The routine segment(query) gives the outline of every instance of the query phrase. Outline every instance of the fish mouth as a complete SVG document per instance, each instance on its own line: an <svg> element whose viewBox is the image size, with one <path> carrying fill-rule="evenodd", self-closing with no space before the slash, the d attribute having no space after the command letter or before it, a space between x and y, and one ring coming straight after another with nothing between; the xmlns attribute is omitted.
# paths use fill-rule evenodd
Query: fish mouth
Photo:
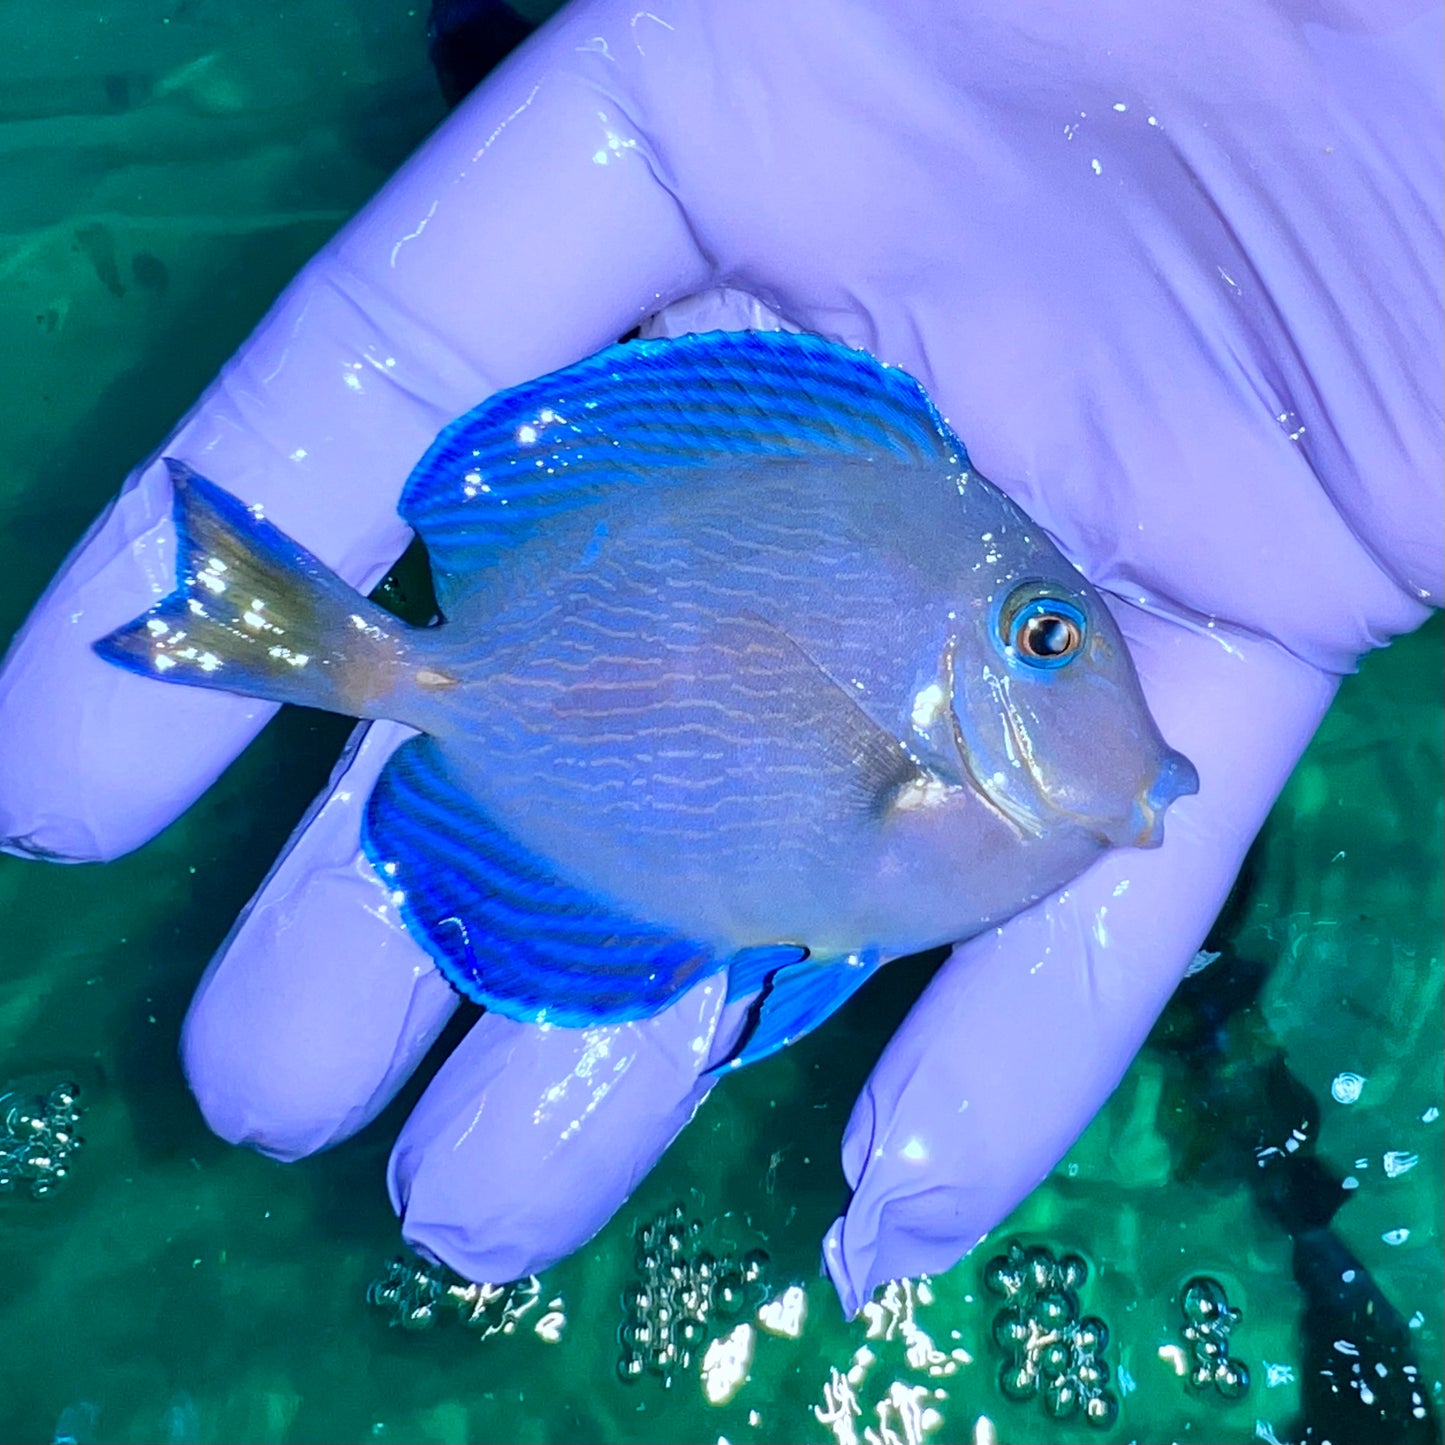
<svg viewBox="0 0 1445 1445"><path fill-rule="evenodd" d="M1197 793L1199 788L1198 772L1187 757L1170 748L1162 760L1153 780L1136 801L1133 812L1133 835L1120 841L1135 848L1150 849L1159 847L1164 839L1164 816L1168 808L1179 798Z"/></svg>
<svg viewBox="0 0 1445 1445"><path fill-rule="evenodd" d="M1027 780L1026 787L1010 786L1011 776L1001 770L987 768L965 733L954 704L955 661L958 639L953 637L944 650L943 671L950 701L949 714L954 744L961 769L986 807L1024 836L1042 837L1051 825L1068 823L1092 835L1106 847L1158 848L1164 840L1164 814L1178 798L1198 792L1199 777L1192 763L1182 754L1167 746L1150 782L1134 800L1125 817L1112 821L1061 806L1050 795L1046 780L1034 756L1034 744L1007 695L1006 684L988 678L995 706L1006 733L1005 747L1016 777Z"/></svg>

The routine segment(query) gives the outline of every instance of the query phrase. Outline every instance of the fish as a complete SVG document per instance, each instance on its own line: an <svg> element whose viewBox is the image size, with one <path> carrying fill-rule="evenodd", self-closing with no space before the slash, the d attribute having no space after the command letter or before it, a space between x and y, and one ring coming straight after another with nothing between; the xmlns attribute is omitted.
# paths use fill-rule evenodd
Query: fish
<svg viewBox="0 0 1445 1445"><path fill-rule="evenodd" d="M728 999L753 999L741 1039L719 1069L763 1059L821 1023L888 960L976 935L1065 884L1109 848L1158 846L1167 807L1198 787L1194 766L1164 741L1144 699L1124 638L1100 596L1039 526L979 472L917 379L865 352L805 333L718 332L625 343L491 397L443 430L404 484L398 510L427 550L441 621L412 627L361 595L252 507L172 457L177 587L142 616L93 644L102 658L147 677L403 724L417 732L393 752L366 802L361 845L407 926L458 992L507 1017L575 1028L651 1017L701 980L724 974Z"/></svg>

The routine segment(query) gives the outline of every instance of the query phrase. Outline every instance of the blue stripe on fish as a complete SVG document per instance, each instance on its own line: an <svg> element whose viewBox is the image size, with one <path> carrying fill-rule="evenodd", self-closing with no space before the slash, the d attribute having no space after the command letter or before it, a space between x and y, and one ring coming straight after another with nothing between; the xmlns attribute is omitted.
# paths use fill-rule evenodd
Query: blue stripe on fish
<svg viewBox="0 0 1445 1445"><path fill-rule="evenodd" d="M394 890L412 934L425 943L445 977L466 996L507 1017L576 1026L617 1023L652 1015L700 979L727 967L729 1001L762 991L757 1013L737 1052L722 1067L736 1067L766 1058L822 1023L858 989L882 963L876 952L839 960L809 960L804 948L786 944L749 948L723 959L706 947L627 917L563 881L546 863L523 850L447 779L436 747L425 737L403 743L385 767L368 804L363 840L368 857Z"/></svg>
<svg viewBox="0 0 1445 1445"><path fill-rule="evenodd" d="M474 800L449 781L434 743L424 737L405 742L386 764L369 801L362 838L367 856L393 890L414 937L426 943L444 976L466 996L508 1017L577 1026L625 1021L652 1015L699 979L724 967L727 960L705 946L626 916L564 881L545 861L530 855L492 822Z"/></svg>
<svg viewBox="0 0 1445 1445"><path fill-rule="evenodd" d="M363 838L366 854L394 892L411 932L425 943L445 977L466 996L508 1017L574 1026L620 1022L650 1016L701 978L727 967L729 1000L764 990L755 1020L729 1067L765 1058L827 1019L880 964L874 953L855 960L809 962L804 948L783 944L744 949L726 959L704 946L613 911L560 878L546 863L523 850L447 779L437 748L425 737L403 743L385 767L368 804Z"/></svg>
<svg viewBox="0 0 1445 1445"><path fill-rule="evenodd" d="M705 335L616 345L570 367L497 394L444 430L411 474L398 509L427 545L444 610L452 578L483 570L503 545L517 545L540 522L595 499L600 489L631 480L657 486L685 482L688 474L721 458L775 460L884 457L967 469L968 457L916 380L862 352L845 349L818 337L781 332L714 332Z"/></svg>

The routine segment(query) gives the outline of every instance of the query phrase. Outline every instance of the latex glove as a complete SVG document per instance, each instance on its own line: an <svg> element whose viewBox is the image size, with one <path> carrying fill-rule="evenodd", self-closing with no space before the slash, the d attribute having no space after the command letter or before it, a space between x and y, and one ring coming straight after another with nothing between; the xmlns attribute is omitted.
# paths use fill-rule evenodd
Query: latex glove
<svg viewBox="0 0 1445 1445"><path fill-rule="evenodd" d="M883 1278L951 1264L1041 1178L1110 1093L1215 915L1250 839L1356 655L1419 623L1441 595L1439 7L1418 5L1158 6L805 0L772 8L659 0L646 12L604 0L565 11L490 78L302 275L164 448L252 502L355 584L376 582L407 540L393 507L405 475L442 424L493 390L581 357L682 297L715 292L671 316L701 326L765 303L790 323L868 348L922 378L984 472L1019 499L1117 606L1162 731L1198 765L1201 793L1172 808L1162 851L1114 854L1064 893L954 954L887 1049L849 1125L843 1163L856 1192L825 1253L849 1311ZM454 1002L418 945L399 930L357 842L363 800L401 729L365 729L207 974L188 1020L183 1055L213 1127L283 1158L325 1147L374 1117L440 1030ZM655 1019L612 1030L550 1031L483 1017L427 1090L392 1154L391 1188L408 1238L473 1278L501 1280L546 1266L596 1230L687 1119L737 1026L710 982ZM155 685L102 664L88 646L171 587L169 490L155 462L137 472L37 608L10 655L0 693L0 831L12 849L71 859L110 857L143 841L188 806L270 714L264 704Z"/></svg>

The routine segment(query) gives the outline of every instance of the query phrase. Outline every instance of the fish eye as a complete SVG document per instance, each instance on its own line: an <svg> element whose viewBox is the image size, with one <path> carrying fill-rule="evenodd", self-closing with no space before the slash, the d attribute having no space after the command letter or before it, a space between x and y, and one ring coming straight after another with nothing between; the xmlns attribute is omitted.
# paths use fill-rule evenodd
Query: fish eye
<svg viewBox="0 0 1445 1445"><path fill-rule="evenodd" d="M1034 594L1016 607L1004 609L1004 639L1009 650L1021 662L1034 669L1053 669L1068 664L1082 649L1086 634L1085 616L1076 605L1062 599Z"/></svg>

